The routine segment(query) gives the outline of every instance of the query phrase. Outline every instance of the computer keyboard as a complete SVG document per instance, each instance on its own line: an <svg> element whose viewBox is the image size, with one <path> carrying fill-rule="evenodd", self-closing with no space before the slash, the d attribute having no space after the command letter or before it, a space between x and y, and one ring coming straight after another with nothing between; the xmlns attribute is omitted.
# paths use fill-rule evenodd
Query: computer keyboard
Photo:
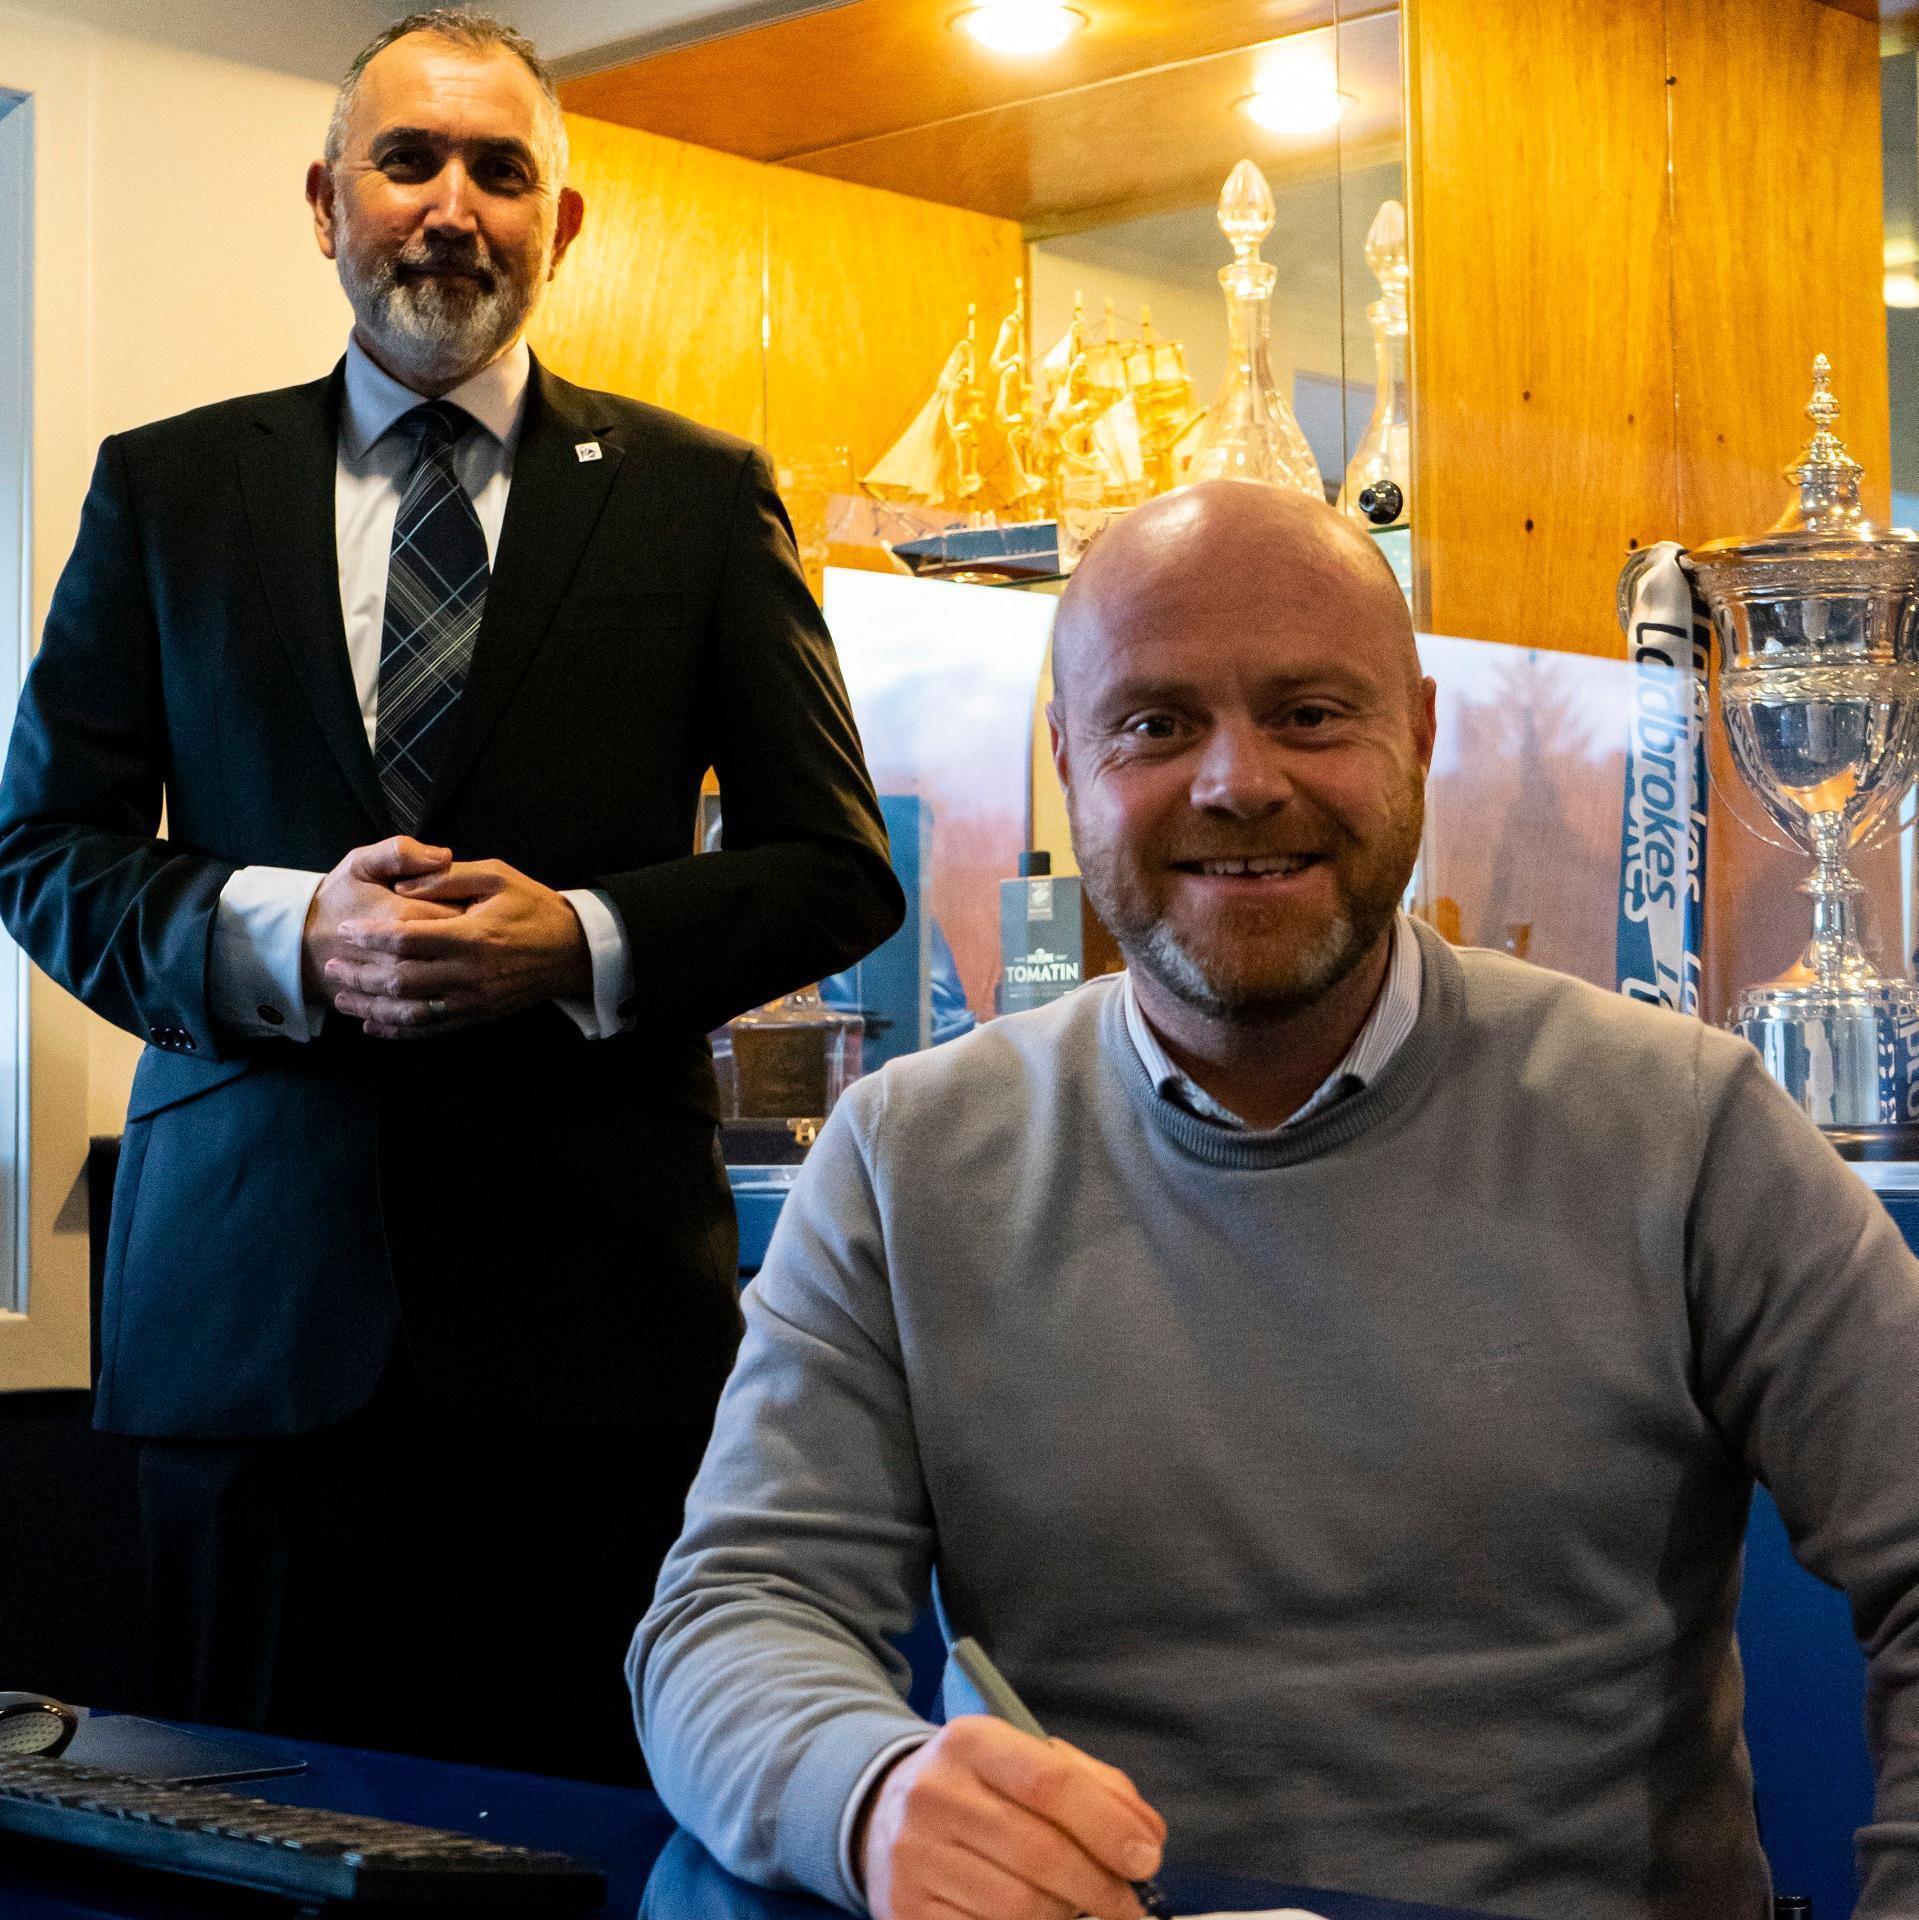
<svg viewBox="0 0 1919 1920"><path fill-rule="evenodd" d="M155 1784L130 1775L55 1759L0 1756L0 1854L11 1835L59 1844L147 1867L260 1889L306 1901L340 1901L450 1907L512 1904L576 1910L600 1905L605 1897L604 1876L569 1856L496 1844L472 1836L381 1819L268 1802L215 1787Z"/></svg>

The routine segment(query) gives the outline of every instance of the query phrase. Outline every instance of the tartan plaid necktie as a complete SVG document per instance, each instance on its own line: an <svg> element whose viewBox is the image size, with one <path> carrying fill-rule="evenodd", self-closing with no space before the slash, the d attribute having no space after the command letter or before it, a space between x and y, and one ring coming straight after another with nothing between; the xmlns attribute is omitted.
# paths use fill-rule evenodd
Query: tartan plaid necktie
<svg viewBox="0 0 1919 1920"><path fill-rule="evenodd" d="M484 607L489 577L487 550L477 514L453 467L453 449L473 421L461 408L438 400L410 410L397 425L416 437L416 456L395 521L384 611L375 741L375 765L395 822L403 832L415 833L453 736L456 711Z"/></svg>

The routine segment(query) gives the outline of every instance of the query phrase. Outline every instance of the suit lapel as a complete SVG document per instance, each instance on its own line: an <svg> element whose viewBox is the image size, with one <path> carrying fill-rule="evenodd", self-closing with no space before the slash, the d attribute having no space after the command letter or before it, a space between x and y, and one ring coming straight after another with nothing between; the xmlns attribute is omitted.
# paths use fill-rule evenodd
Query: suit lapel
<svg viewBox="0 0 1919 1920"><path fill-rule="evenodd" d="M445 808L499 722L538 651L595 528L622 459L620 448L600 437L611 424L593 405L594 396L555 377L534 361L515 454L511 486L483 616L459 707L454 740L422 819L423 831ZM598 457L582 460L577 449L588 442L598 447Z"/></svg>
<svg viewBox="0 0 1919 1920"><path fill-rule="evenodd" d="M367 742L348 655L341 610L335 532L336 435L343 385L341 365L324 381L260 397L241 433L238 463L249 528L278 635L324 735L351 788L382 833L393 830Z"/></svg>

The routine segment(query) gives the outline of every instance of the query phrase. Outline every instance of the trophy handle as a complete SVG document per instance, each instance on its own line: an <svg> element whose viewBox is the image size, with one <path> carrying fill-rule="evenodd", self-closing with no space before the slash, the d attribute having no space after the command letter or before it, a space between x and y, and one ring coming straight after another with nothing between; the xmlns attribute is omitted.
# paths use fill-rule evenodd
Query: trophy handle
<svg viewBox="0 0 1919 1920"><path fill-rule="evenodd" d="M1803 838L1786 827L1756 799L1748 782L1738 772L1717 693L1718 668L1716 658L1711 670L1712 688L1707 697L1710 717L1701 720L1724 740L1726 756L1734 764L1731 778L1716 767L1710 745L1706 757L1708 790L1749 835L1765 844L1809 862L1836 858L1842 866L1852 855L1883 847L1913 824L1904 817L1913 787L1911 780L1876 803L1856 825L1839 833L1824 829L1823 823L1843 820L1844 808L1801 810L1808 827ZM1821 853L1827 847L1837 849L1835 854Z"/></svg>
<svg viewBox="0 0 1919 1920"><path fill-rule="evenodd" d="M1814 849L1786 832L1753 798L1745 782L1735 773L1730 779L1714 766L1710 748L1707 757L1707 781L1709 792L1747 834L1767 845L1807 861L1815 857Z"/></svg>
<svg viewBox="0 0 1919 1920"><path fill-rule="evenodd" d="M1903 818L1913 783L1910 779L1892 795L1878 800L1865 817L1838 839L1822 833L1820 822L1843 817L1844 807L1823 810L1801 809L1808 826L1803 837L1783 825L1755 796L1751 786L1739 772L1719 694L1720 661L1718 647L1713 649L1704 686L1696 697L1704 703L1698 724L1707 729L1708 749L1706 756L1708 790L1749 835L1765 844L1807 860L1820 860L1822 845L1836 845L1840 862L1857 853L1879 848L1905 830ZM1716 766L1711 742L1716 734L1733 769L1730 778Z"/></svg>

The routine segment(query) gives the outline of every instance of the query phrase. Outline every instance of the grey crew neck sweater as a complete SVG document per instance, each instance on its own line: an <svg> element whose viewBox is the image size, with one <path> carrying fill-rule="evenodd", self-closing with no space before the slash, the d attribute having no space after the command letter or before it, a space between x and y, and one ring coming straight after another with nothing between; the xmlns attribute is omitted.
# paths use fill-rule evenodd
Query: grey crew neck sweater
<svg viewBox="0 0 1919 1920"><path fill-rule="evenodd" d="M630 1661L644 1745L666 1803L738 1872L851 1902L836 1844L849 1793L872 1757L913 1727L884 1638L909 1623L936 1564L949 1629L980 1636L1048 1729L1125 1768L1170 1821L1172 1856L1215 1869L1511 1914L1600 1920L1761 1914L1767 1883L1753 1825L1732 1628L1750 1479L1766 1479L1805 1562L1848 1592L1872 1661L1880 1805L1862 1840L1865 1917L1919 1914L1919 1272L1883 1211L1732 1037L1496 955L1454 952L1422 930L1427 984L1414 1033L1366 1091L1280 1135L1235 1136L1158 1100L1103 983L883 1071L844 1100L800 1177L748 1303L748 1333L676 1546Z"/></svg>

